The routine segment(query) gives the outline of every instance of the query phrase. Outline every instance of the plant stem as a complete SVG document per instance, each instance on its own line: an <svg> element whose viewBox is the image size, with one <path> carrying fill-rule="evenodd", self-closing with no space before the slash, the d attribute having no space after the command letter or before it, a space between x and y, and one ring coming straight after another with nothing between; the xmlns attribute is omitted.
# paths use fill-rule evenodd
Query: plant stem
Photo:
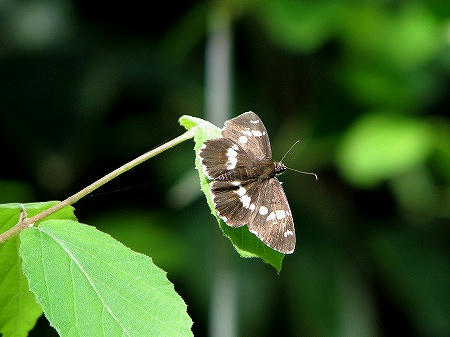
<svg viewBox="0 0 450 337"><path fill-rule="evenodd" d="M116 177L125 172L147 160L163 152L184 141L194 137L195 133L195 127L194 127L183 134L134 159L101 178L64 200L50 208L30 218L26 218L20 221L14 226L0 235L0 243L4 242L12 236L17 234L25 228L33 226L36 222L41 220L51 214L65 207L73 204L82 198Z"/></svg>

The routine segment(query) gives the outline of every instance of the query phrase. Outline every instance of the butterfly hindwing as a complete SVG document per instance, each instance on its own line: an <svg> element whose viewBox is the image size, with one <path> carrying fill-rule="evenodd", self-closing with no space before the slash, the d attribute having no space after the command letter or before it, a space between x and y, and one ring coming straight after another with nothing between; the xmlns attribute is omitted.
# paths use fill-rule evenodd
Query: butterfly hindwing
<svg viewBox="0 0 450 337"><path fill-rule="evenodd" d="M294 224L291 211L287 199L280 182L276 177L265 180L260 188L261 193L257 202L257 207L255 211L255 215L249 223L249 230L257 236L261 240L270 247L282 253L292 253L295 248L296 238Z"/></svg>
<svg viewBox="0 0 450 337"><path fill-rule="evenodd" d="M254 159L249 156L241 147L228 138L216 138L208 140L204 143L199 152L199 156L204 172L209 179L214 179L238 167L244 167L251 166Z"/></svg>
<svg viewBox="0 0 450 337"><path fill-rule="evenodd" d="M260 185L256 179L250 179L252 180L242 181L232 180L226 181L216 180L211 183L211 191L212 199L219 217L223 220L230 226L235 227L239 227L249 223L254 215L254 212L256 208L256 202L259 197L260 190L259 189Z"/></svg>
<svg viewBox="0 0 450 337"><path fill-rule="evenodd" d="M264 125L260 118L254 113L250 111L230 120L226 121L222 133L223 136L232 140L237 144L242 147L244 151L252 154L257 158L261 160L264 159L271 159L272 157L270 142Z"/></svg>

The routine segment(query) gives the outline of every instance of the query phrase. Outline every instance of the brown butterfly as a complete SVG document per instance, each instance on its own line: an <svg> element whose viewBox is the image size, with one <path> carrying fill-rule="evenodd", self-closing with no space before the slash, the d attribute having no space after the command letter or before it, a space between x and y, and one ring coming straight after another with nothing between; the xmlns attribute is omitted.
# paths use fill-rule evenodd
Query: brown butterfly
<svg viewBox="0 0 450 337"><path fill-rule="evenodd" d="M200 150L199 155L204 172L209 179L213 180L210 186L212 198L218 215L230 227L239 227L247 224L250 231L271 248L285 254L291 253L295 250L296 237L292 214L287 199L280 182L275 176L284 172L288 168L281 162L273 162L270 143L265 126L259 117L254 112L247 112L226 122L222 132L222 138L217 138L206 141Z"/></svg>

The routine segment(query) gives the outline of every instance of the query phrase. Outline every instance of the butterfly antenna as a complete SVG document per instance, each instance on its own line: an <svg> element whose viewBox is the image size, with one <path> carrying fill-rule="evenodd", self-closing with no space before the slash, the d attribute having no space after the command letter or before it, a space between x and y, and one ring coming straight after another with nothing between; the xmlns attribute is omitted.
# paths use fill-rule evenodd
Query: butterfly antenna
<svg viewBox="0 0 450 337"><path fill-rule="evenodd" d="M296 141L289 149L285 154L280 161L281 163L287 155L298 142L299 144L300 139Z"/></svg>
<svg viewBox="0 0 450 337"><path fill-rule="evenodd" d="M301 173L303 174L312 175L315 177L316 181L318 180L318 175L315 173L311 172L307 172L294 169L287 167L286 168L286 169Z"/></svg>

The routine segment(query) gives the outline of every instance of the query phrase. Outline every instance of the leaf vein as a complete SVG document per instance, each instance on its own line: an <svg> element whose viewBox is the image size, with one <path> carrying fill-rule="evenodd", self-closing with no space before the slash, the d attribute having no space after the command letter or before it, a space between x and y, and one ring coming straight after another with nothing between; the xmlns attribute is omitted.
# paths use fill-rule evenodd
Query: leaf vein
<svg viewBox="0 0 450 337"><path fill-rule="evenodd" d="M78 334L79 334L78 321L77 313L76 302L75 297L76 297L75 293L75 289L73 271L73 261L71 261L70 264L70 269L72 286L73 302L74 309L75 323L75 328Z"/></svg>
<svg viewBox="0 0 450 337"><path fill-rule="evenodd" d="M177 331L176 328L172 327L170 323L174 322L172 321L168 322L160 320L160 319L150 312L146 310L142 307L129 300L129 299L121 294L116 290L108 286L109 285L101 280L93 278L93 279L102 284L112 292L113 292L118 296L120 297L126 302L152 317L153 318L157 321L165 325L170 329L168 330Z"/></svg>
<svg viewBox="0 0 450 337"><path fill-rule="evenodd" d="M20 271L18 267L17 278L17 285L18 283L17 290L17 296L18 294L17 303L17 316L15 317L21 317L21 299L22 301L21 294L21 287L22 283L20 277ZM19 336L18 330L19 332L19 319L15 318L15 334ZM17 265L20 265L20 260L19 249L19 245L16 245L17 261Z"/></svg>
<svg viewBox="0 0 450 337"><path fill-rule="evenodd" d="M46 232L45 231L43 227L37 227L38 230L42 233L44 233L54 240L55 242L59 244L64 251L65 251L78 267L84 275L90 284L92 288L103 305L108 311L113 318L119 325L122 329L122 331L126 333L127 336L131 336L106 303L105 302L103 298L98 291L88 274L77 259L65 246L60 240L51 234Z"/></svg>
<svg viewBox="0 0 450 337"><path fill-rule="evenodd" d="M6 279L9 273L14 269L15 265L16 264L11 264L10 268L8 270L4 275L4 276L0 281L0 288L3 284L3 283Z"/></svg>
<svg viewBox="0 0 450 337"><path fill-rule="evenodd" d="M0 313L0 317L1 315L2 314L4 310L8 308L8 304L11 302L13 302L17 296L18 295L15 295L10 298L8 300L3 306L3 308L1 308Z"/></svg>
<svg viewBox="0 0 450 337"><path fill-rule="evenodd" d="M135 276L115 267L114 264L112 264L106 261L101 259L87 251L72 243L61 239L58 239L60 242L68 244L71 246L88 255L100 262L106 265L112 269L118 272L139 282L143 285L147 287L149 287L155 290L166 287L171 285L171 283L158 285L156 286L148 283L143 280L138 278ZM162 293L162 294L166 299L177 302L177 299L175 299L166 294ZM153 273L152 272L152 276L157 274L157 272Z"/></svg>
<svg viewBox="0 0 450 337"><path fill-rule="evenodd" d="M49 291L48 284L47 274L45 270L45 265L43 255L43 249L42 240L43 242L42 236L42 232L40 232L40 237L41 255L41 260L43 271L45 281L45 285L47 294L47 298L49 305L50 312L49 316L51 316L49 318L53 317L53 313L52 304ZM38 227L35 228L38 229Z"/></svg>
<svg viewBox="0 0 450 337"><path fill-rule="evenodd" d="M101 317L102 324L102 328L103 336L106 336L105 330L104 317L105 308L102 308ZM122 334L123 336L123 331Z"/></svg>

